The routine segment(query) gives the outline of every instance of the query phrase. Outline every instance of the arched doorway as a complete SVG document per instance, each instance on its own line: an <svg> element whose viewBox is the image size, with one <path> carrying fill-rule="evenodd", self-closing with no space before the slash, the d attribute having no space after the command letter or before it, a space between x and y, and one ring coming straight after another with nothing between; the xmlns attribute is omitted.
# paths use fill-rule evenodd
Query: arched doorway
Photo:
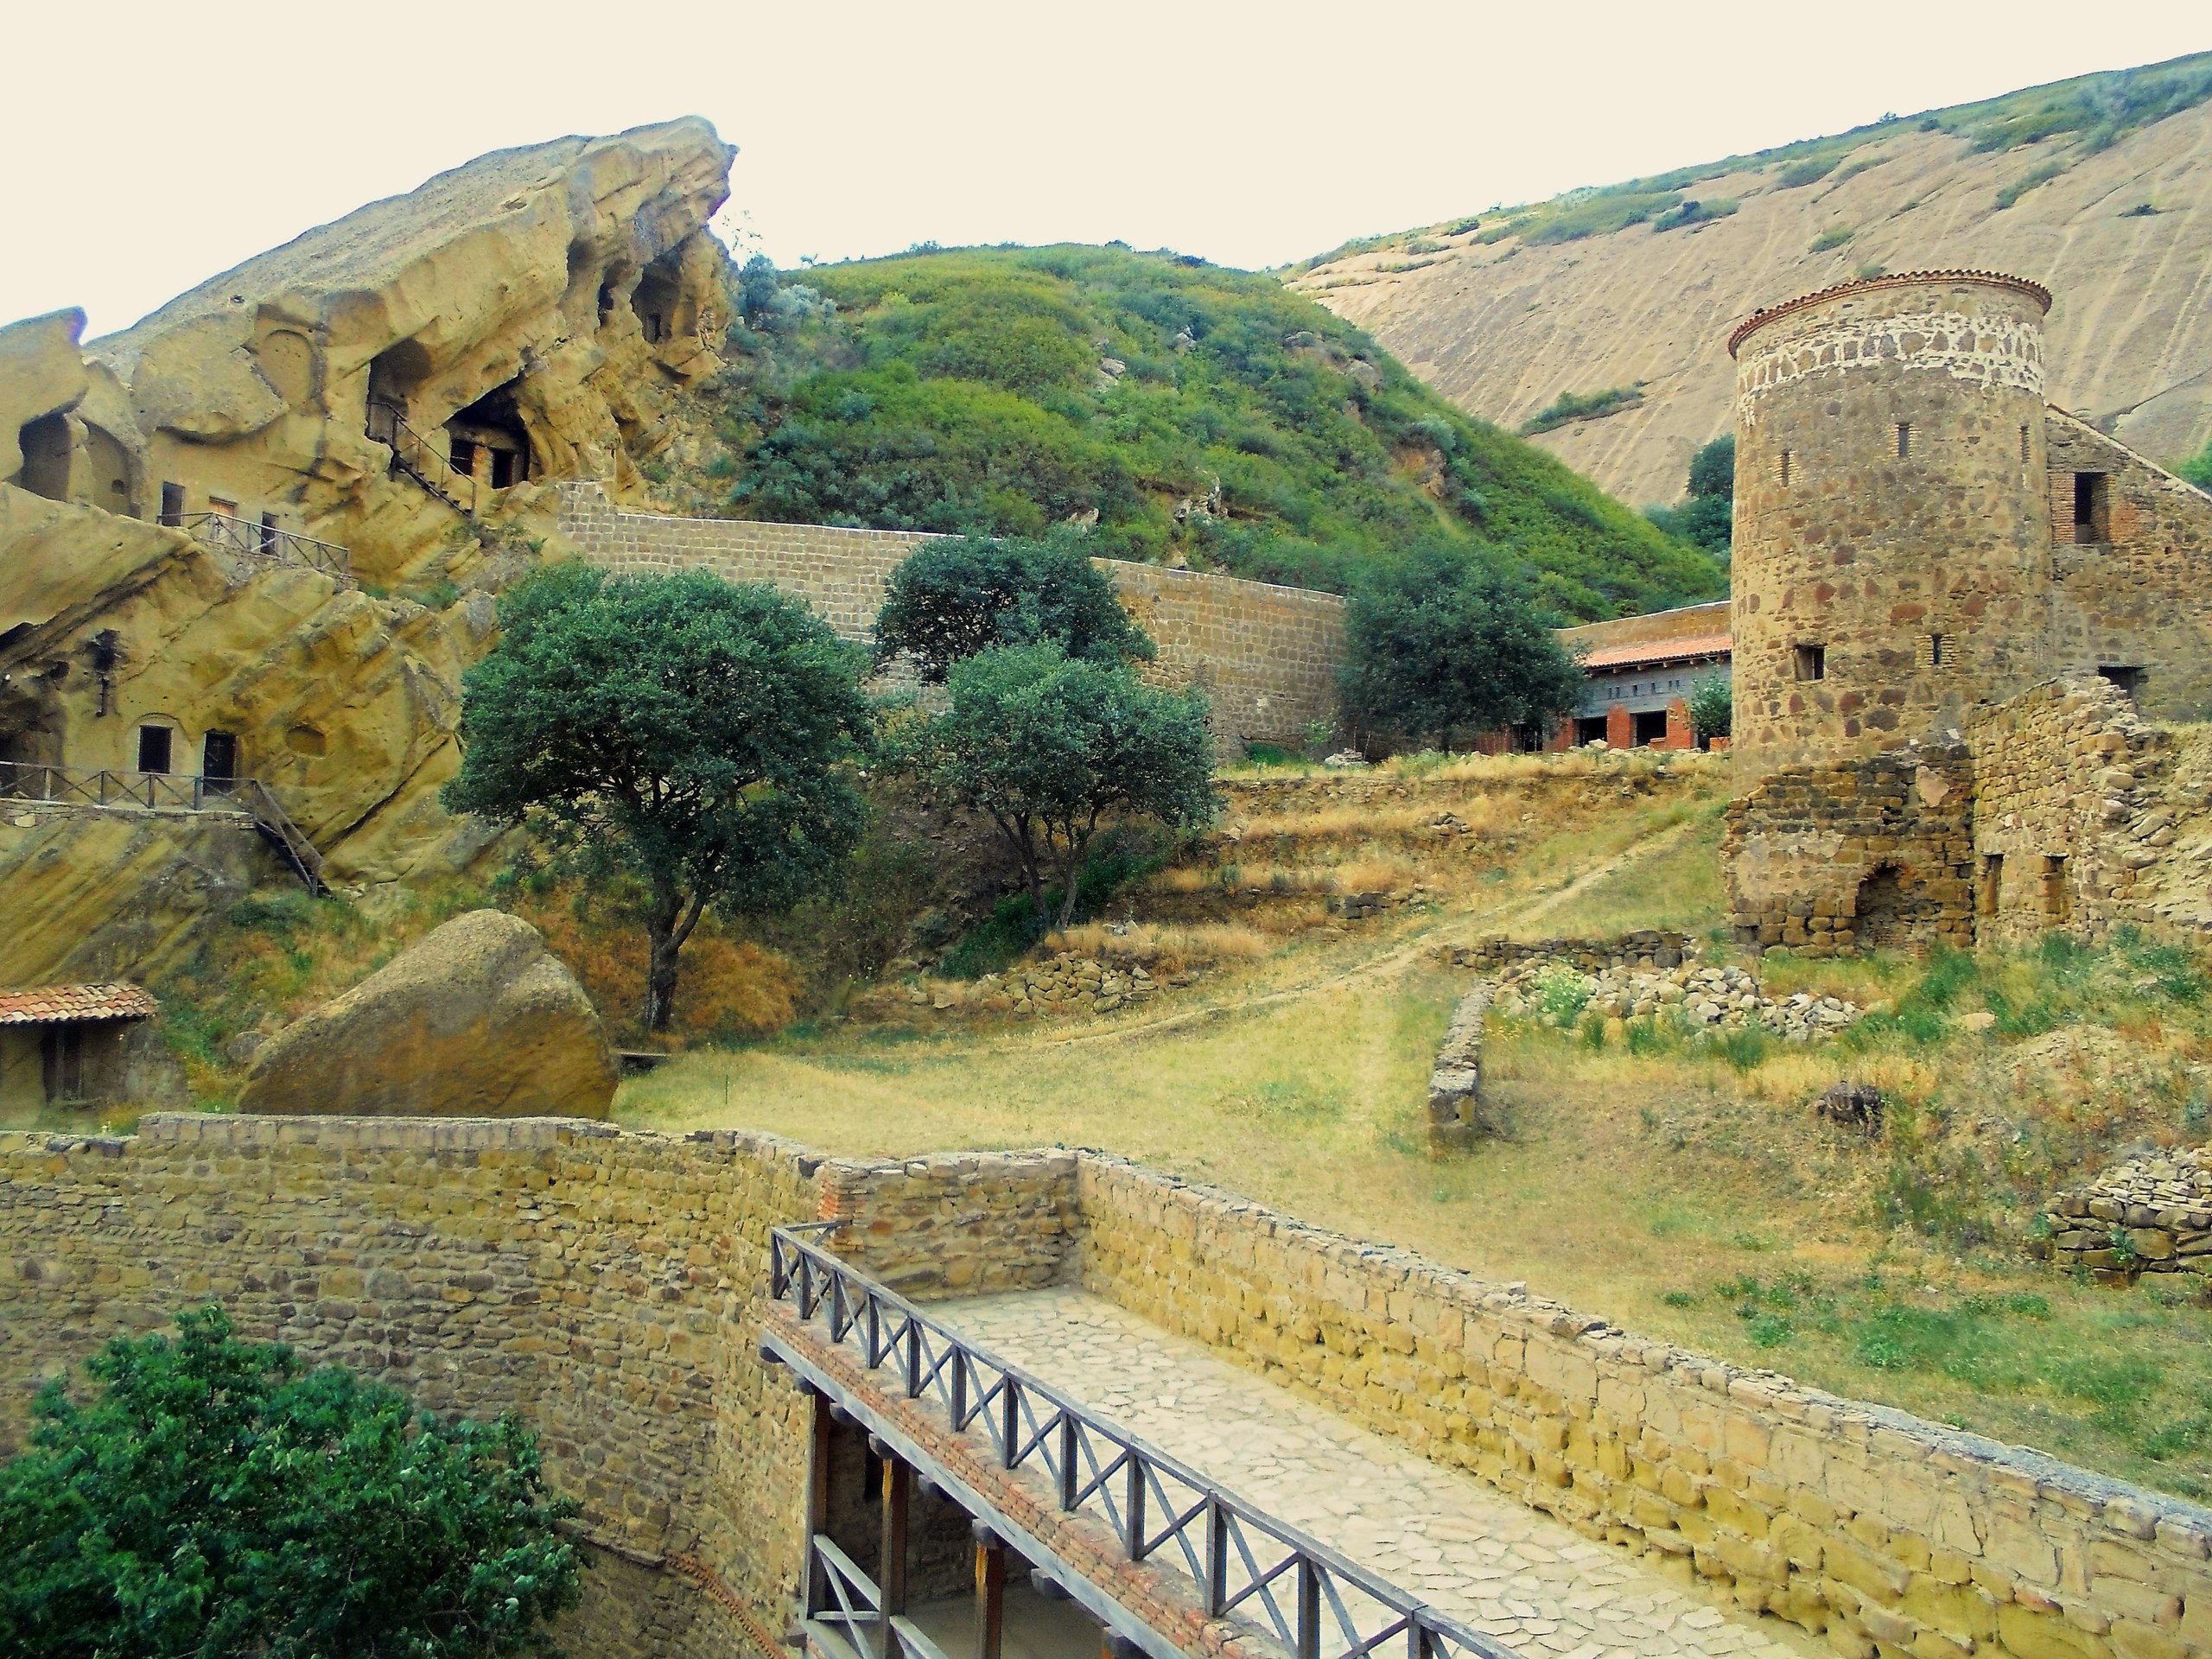
<svg viewBox="0 0 2212 1659"><path fill-rule="evenodd" d="M1885 864L1877 868L1862 880L1858 891L1855 906L1854 940L1860 950L1901 948L1910 942L1910 911L1900 874L1895 866Z"/></svg>

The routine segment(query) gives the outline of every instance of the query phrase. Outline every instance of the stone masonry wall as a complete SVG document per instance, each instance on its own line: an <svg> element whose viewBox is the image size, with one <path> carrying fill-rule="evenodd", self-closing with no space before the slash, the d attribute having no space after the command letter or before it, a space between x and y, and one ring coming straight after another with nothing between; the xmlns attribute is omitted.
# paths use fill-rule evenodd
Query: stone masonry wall
<svg viewBox="0 0 2212 1659"><path fill-rule="evenodd" d="M2059 410L2046 414L2054 582L2049 658L2052 671L2086 674L2105 666L2139 670L2138 701L2148 715L2163 720L2196 720L2212 715L2212 496L2145 461L2123 445ZM2076 522L2076 474L2102 480L2102 514Z"/></svg>
<svg viewBox="0 0 2212 1659"><path fill-rule="evenodd" d="M1741 1604L1821 1631L1850 1659L1950 1659L1984 1650L2027 1659L2190 1659L2212 1653L2212 1512L1891 1410L1844 1400L1641 1338L1517 1289L1484 1284L1411 1254L1320 1231L1225 1193L1086 1153L1079 1173L1085 1286L1574 1525L1729 1592Z"/></svg>
<svg viewBox="0 0 2212 1659"><path fill-rule="evenodd" d="M1911 744L1871 757L1777 771L1727 807L1723 847L1731 925L1746 945L1784 945L1812 957L1846 954L1861 947L1942 941L1961 947L1972 944L1972 770L1968 750L1961 742Z"/></svg>
<svg viewBox="0 0 2212 1659"><path fill-rule="evenodd" d="M1122 603L1160 649L1146 677L1173 687L1196 686L1211 698L1217 744L1225 756L1240 757L1249 741L1300 746L1309 721L1336 722L1338 670L1344 658L1343 601L1336 595L1198 572L1100 559ZM597 483L560 484L557 532L589 562L616 572L665 572L703 568L734 582L768 582L802 598L847 639L867 640L891 572L927 535L809 525L665 517L617 510Z"/></svg>
<svg viewBox="0 0 2212 1659"><path fill-rule="evenodd" d="M1980 712L1966 729L1974 771L1974 839L1979 933L1984 939L2020 942L2055 928L2094 938L2122 922L2152 922L2134 904L2141 874L2157 867L2177 834L2170 815L2158 812L2155 784L2169 765L2171 747L2165 734L2140 719L2126 693L2101 679L2084 677L2048 681L2002 706Z"/></svg>

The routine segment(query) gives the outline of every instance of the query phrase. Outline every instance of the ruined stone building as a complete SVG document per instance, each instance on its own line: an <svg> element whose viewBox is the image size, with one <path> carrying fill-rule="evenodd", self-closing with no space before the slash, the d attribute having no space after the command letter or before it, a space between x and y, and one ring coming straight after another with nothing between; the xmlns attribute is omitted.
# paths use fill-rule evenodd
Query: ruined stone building
<svg viewBox="0 0 2212 1659"><path fill-rule="evenodd" d="M1873 944L2018 937L2058 925L2094 933L2121 921L2200 925L2203 881L2183 868L2200 798L2171 799L2177 741L2153 722L2201 720L2212 701L2212 499L2044 400L2041 322L2051 300L2037 284L1994 273L1937 270L1857 281L1754 313L1727 341L1738 364L1736 510L1732 611L1735 748L1749 793L1732 808L1727 844L1732 920L1745 941L1825 951Z"/></svg>

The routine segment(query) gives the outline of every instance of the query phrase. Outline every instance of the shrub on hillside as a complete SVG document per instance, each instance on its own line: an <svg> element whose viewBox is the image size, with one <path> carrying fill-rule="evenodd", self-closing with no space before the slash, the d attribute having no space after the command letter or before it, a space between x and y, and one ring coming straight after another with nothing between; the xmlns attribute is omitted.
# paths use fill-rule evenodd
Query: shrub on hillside
<svg viewBox="0 0 2212 1659"><path fill-rule="evenodd" d="M1688 706L1695 736L1701 746L1708 746L1713 738L1731 736L1732 728L1732 693L1729 683L1716 674L1701 677L1694 682Z"/></svg>
<svg viewBox="0 0 2212 1659"><path fill-rule="evenodd" d="M1582 691L1582 676L1522 580L1487 564L1425 547L1356 588L1346 610L1347 658L1340 684L1347 712L1358 728L1440 746L1519 727L1544 728L1574 709Z"/></svg>
<svg viewBox="0 0 2212 1659"><path fill-rule="evenodd" d="M1688 472L1687 497L1676 505L1646 508L1646 517L1662 530L1726 560L1732 547L1735 441L1732 434L1725 434L1702 447L1694 456Z"/></svg>
<svg viewBox="0 0 2212 1659"><path fill-rule="evenodd" d="M0 1470L0 1649L22 1659L86 1659L103 1655L463 1659L553 1651L543 1625L580 1600L581 1558L555 1529L576 1506L546 1491L536 1438L512 1415L490 1424L418 1414L404 1395L333 1367L308 1370L287 1346L238 1342L220 1307L209 1306L176 1315L177 1335L115 1338L86 1368L102 1391L89 1405L73 1402L58 1378L36 1398L30 1447Z"/></svg>
<svg viewBox="0 0 2212 1659"><path fill-rule="evenodd" d="M1075 533L1063 531L1044 539L970 537L922 544L894 569L874 626L879 667L903 653L913 657L925 682L942 683L953 663L988 648L1054 642L1070 656L1108 662L1152 659L1155 647L1122 608L1105 575L1094 565Z"/></svg>
<svg viewBox="0 0 2212 1659"><path fill-rule="evenodd" d="M1522 435L1535 435L1572 423L1603 417L1643 398L1640 386L1617 386L1586 395L1563 391L1552 403L1517 429Z"/></svg>

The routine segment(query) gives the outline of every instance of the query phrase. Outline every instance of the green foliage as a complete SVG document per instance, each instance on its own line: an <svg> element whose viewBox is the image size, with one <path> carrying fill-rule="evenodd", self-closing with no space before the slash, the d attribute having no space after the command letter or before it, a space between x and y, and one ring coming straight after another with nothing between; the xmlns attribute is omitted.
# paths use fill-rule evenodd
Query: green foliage
<svg viewBox="0 0 2212 1659"><path fill-rule="evenodd" d="M1998 211L2008 210L2024 195L2042 185L2061 176L2067 169L2067 163L2053 161L2038 166L2018 179L1999 189L1993 200Z"/></svg>
<svg viewBox="0 0 2212 1659"><path fill-rule="evenodd" d="M1644 516L1662 531L1726 559L1731 552L1732 539L1732 492L1736 441L1732 432L1713 440L1694 454L1688 473L1687 497L1677 505L1646 507Z"/></svg>
<svg viewBox="0 0 2212 1659"><path fill-rule="evenodd" d="M1077 876L1107 816L1154 819L1180 830L1209 823L1218 807L1211 785L1211 744L1203 699L1144 685L1126 666L1071 657L1050 643L989 650L957 662L947 675L950 706L936 717L913 722L894 740L895 761L950 801L988 816L1020 867L1038 925L1048 918L1047 880L1058 883L1058 925L1071 919L1079 898Z"/></svg>
<svg viewBox="0 0 2212 1659"><path fill-rule="evenodd" d="M2173 469L2177 475L2201 489L2212 493L2212 440L2193 457L2177 462Z"/></svg>
<svg viewBox="0 0 2212 1659"><path fill-rule="evenodd" d="M1347 658L1340 678L1348 716L1370 729L1437 745L1522 726L1543 728L1576 707L1582 690L1582 675L1518 577L1423 546L1392 565L1379 568L1354 590L1346 610Z"/></svg>
<svg viewBox="0 0 2212 1659"><path fill-rule="evenodd" d="M25 1659L256 1655L272 1659L448 1659L553 1651L542 1625L580 1600L581 1559L554 1528L576 1507L545 1491L535 1438L512 1416L489 1424L416 1415L404 1395L334 1368L308 1370L287 1347L238 1342L221 1309L210 1306L178 1314L176 1337L116 1338L86 1368L104 1390L90 1405L74 1404L56 1379L36 1399L31 1447L0 1470L0 1649Z"/></svg>
<svg viewBox="0 0 2212 1659"><path fill-rule="evenodd" d="M620 578L577 564L549 568L501 598L499 643L464 678L462 772L441 794L448 809L533 826L593 873L628 872L650 889L647 1026L665 1031L672 1011L678 953L709 905L723 914L780 912L833 880L863 830L865 810L848 771L872 734L872 712L859 683L864 659L799 602L763 585L734 586L704 573Z"/></svg>
<svg viewBox="0 0 2212 1659"><path fill-rule="evenodd" d="M1695 735L1701 745L1709 744L1713 738L1730 736L1732 729L1732 693L1729 683L1714 673L1694 679L1688 701L1688 710Z"/></svg>
<svg viewBox="0 0 2212 1659"><path fill-rule="evenodd" d="M1836 166L1836 157L1817 155L1786 163L1777 175L1777 188L1787 189L1808 186L1826 177Z"/></svg>
<svg viewBox="0 0 2212 1659"><path fill-rule="evenodd" d="M1677 207L1652 220L1655 232L1662 232L1719 219L1735 214L1740 205L1738 200L1732 198L1686 199Z"/></svg>
<svg viewBox="0 0 2212 1659"><path fill-rule="evenodd" d="M972 980L1006 969L1019 960L1047 932L1028 894L1005 897L996 904L991 915L963 935L940 960L937 970L944 976ZM1078 873L1070 919L1082 920L1097 913L1122 886L1160 867L1164 861L1159 855L1118 849L1087 861ZM1059 886L1048 886L1043 893L1046 912L1056 914L1063 909L1066 896Z"/></svg>
<svg viewBox="0 0 2212 1659"><path fill-rule="evenodd" d="M1815 254L1821 253L1848 244L1856 236L1855 226L1835 226L1823 232L1810 244L1809 251Z"/></svg>
<svg viewBox="0 0 2212 1659"><path fill-rule="evenodd" d="M1630 187L1594 191L1567 201L1522 232L1523 241L1531 246L1554 244L1611 234L1680 207L1683 199L1675 191L1640 191Z"/></svg>
<svg viewBox="0 0 2212 1659"><path fill-rule="evenodd" d="M1643 398L1642 388L1637 386L1618 386L1584 395L1563 391L1552 404L1522 423L1519 430L1522 435L1534 435L1571 423L1603 417Z"/></svg>
<svg viewBox="0 0 2212 1659"><path fill-rule="evenodd" d="M894 569L874 625L878 666L905 652L915 658L925 681L942 683L952 662L991 647L1052 642L1071 655L1109 662L1153 659L1155 647L1120 605L1105 575L1092 563L1074 535L1064 531L1041 540L974 537L924 543Z"/></svg>
<svg viewBox="0 0 2212 1659"><path fill-rule="evenodd" d="M1541 973L1535 982L1535 998L1541 1016L1563 1027L1571 1026L1580 1015L1591 999L1592 993L1587 977L1565 963L1554 963Z"/></svg>
<svg viewBox="0 0 2212 1659"><path fill-rule="evenodd" d="M1570 620L1592 620L1712 596L1724 585L1709 559L1666 537L1544 452L1462 414L1406 372L1361 332L1269 277L1117 248L1065 247L925 252L809 270L818 303L747 353L724 383L723 443L734 467L723 482L702 477L740 517L1031 537L1096 513L1084 543L1095 556L1155 561L1179 552L1193 567L1342 592L1374 560L1425 536L1473 556L1491 548L1532 566L1547 601Z"/></svg>

